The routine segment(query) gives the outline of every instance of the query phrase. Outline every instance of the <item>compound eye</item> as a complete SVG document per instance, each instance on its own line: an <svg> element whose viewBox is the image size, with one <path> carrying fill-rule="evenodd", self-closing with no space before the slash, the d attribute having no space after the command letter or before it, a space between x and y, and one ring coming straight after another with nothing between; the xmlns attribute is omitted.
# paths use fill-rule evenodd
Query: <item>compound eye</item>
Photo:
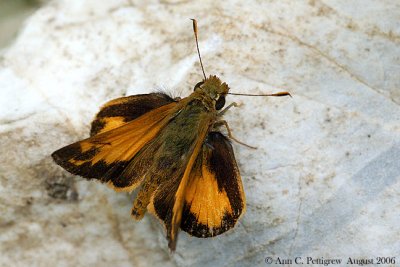
<svg viewBox="0 0 400 267"><path fill-rule="evenodd" d="M204 81L200 81L202 82L198 82L194 87L194 91L196 91L196 89L202 87L200 86L204 84Z"/></svg>
<svg viewBox="0 0 400 267"><path fill-rule="evenodd" d="M225 104L225 97L226 96L222 95L217 99L215 106L216 110L219 110L223 108Z"/></svg>

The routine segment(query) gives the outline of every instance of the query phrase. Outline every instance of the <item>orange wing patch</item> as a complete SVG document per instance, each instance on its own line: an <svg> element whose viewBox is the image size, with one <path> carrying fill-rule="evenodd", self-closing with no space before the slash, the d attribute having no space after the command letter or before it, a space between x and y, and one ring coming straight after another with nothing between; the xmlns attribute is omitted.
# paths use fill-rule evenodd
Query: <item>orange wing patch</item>
<svg viewBox="0 0 400 267"><path fill-rule="evenodd" d="M210 132L204 145L202 151L198 156L195 165L192 170L189 182L186 189L184 206L182 216L181 229L196 237L210 237L218 235L234 227L238 219L245 210L245 198L239 172L230 142L225 136L218 132Z"/></svg>
<svg viewBox="0 0 400 267"><path fill-rule="evenodd" d="M196 215L197 222L207 226L211 229L220 227L222 219L226 213L232 214L232 208L229 199L225 190L219 191L218 185L215 174L211 173L205 164L200 164L202 163L199 159L197 163L202 165L197 167L193 170L189 188L188 186L185 196L185 202L190 204L189 212Z"/></svg>
<svg viewBox="0 0 400 267"><path fill-rule="evenodd" d="M93 135L105 132L119 127L126 123L126 117L119 116L115 116L113 117L108 117L102 118L97 120L98 123L102 123L102 128L97 131L92 133L91 135L93 136Z"/></svg>

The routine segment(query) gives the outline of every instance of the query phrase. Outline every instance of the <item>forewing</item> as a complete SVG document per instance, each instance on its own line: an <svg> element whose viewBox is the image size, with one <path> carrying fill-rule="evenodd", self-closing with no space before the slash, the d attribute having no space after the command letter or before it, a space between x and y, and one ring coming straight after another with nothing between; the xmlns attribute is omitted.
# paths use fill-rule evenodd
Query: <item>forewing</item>
<svg viewBox="0 0 400 267"><path fill-rule="evenodd" d="M156 137L158 133L169 121L174 115L176 102L171 103L152 110L125 124L120 127L101 133L89 138L69 145L54 152L52 156L56 163L71 173L87 178L93 178L101 180L103 182L108 182L113 183L112 179L119 177L134 156L149 142ZM129 191L134 189L132 186L139 177L125 177L132 180L125 182L125 187L129 187Z"/></svg>
<svg viewBox="0 0 400 267"><path fill-rule="evenodd" d="M158 217L164 224L166 228L167 234L168 245L171 251L175 250L178 232L181 224L182 212L184 204L185 194L191 171L195 163L197 157L200 152L209 128L212 118L206 114L204 117L200 118L200 122L193 129L190 127L186 130L191 131L195 130L193 133L193 140L186 149L186 153L182 154L177 154L177 159L176 160L180 162L179 167L168 170L170 173L165 181L158 186L151 199L148 209ZM181 116L186 117L183 110Z"/></svg>
<svg viewBox="0 0 400 267"><path fill-rule="evenodd" d="M118 127L141 116L142 115L152 110L175 101L167 95L162 93L152 93L150 94L133 95L131 96L123 97L112 100L103 105L93 121L91 127L90 135L93 136L97 134L105 132Z"/></svg>
<svg viewBox="0 0 400 267"><path fill-rule="evenodd" d="M182 216L181 229L194 236L199 237L211 237L221 234L234 227L238 219L245 209L245 197L239 171L230 142L224 135L218 132L210 132L202 148L202 152L197 156L196 162L191 172L190 177L185 194L185 199Z"/></svg>

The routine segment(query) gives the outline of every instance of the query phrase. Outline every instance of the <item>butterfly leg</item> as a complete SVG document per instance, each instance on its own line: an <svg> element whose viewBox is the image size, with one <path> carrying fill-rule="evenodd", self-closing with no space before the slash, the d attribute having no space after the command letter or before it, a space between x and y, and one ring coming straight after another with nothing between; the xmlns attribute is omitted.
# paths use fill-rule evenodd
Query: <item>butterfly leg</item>
<svg viewBox="0 0 400 267"><path fill-rule="evenodd" d="M220 116L223 116L226 112L227 111L232 107L237 107L240 105L235 102L233 102L230 104L217 114Z"/></svg>
<svg viewBox="0 0 400 267"><path fill-rule="evenodd" d="M228 137L234 141L249 148L253 149L257 149L257 147L251 146L247 144L240 141L234 137L233 137L232 133L228 124L225 120L219 120L221 121L217 121L214 125L219 126L217 125L222 125L226 127L228 133ZM227 108L231 106L230 104ZM231 104L235 104L237 103L233 103ZM226 110L225 108L224 111Z"/></svg>

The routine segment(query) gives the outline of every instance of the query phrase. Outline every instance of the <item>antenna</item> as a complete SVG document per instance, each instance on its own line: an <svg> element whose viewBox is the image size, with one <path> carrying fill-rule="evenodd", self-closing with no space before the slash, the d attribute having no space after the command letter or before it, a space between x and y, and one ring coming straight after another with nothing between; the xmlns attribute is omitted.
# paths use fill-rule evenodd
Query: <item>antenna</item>
<svg viewBox="0 0 400 267"><path fill-rule="evenodd" d="M197 23L196 19L191 19L193 22L193 27L195 38L196 45L199 58L201 67L203 73L204 79L206 79L206 75L204 69L201 57L198 43L198 38Z"/></svg>
<svg viewBox="0 0 400 267"><path fill-rule="evenodd" d="M290 93L288 92L277 92L279 93L267 94L250 94L234 93L227 93L231 95L248 96L274 96L279 97L284 96L288 96L292 97Z"/></svg>

